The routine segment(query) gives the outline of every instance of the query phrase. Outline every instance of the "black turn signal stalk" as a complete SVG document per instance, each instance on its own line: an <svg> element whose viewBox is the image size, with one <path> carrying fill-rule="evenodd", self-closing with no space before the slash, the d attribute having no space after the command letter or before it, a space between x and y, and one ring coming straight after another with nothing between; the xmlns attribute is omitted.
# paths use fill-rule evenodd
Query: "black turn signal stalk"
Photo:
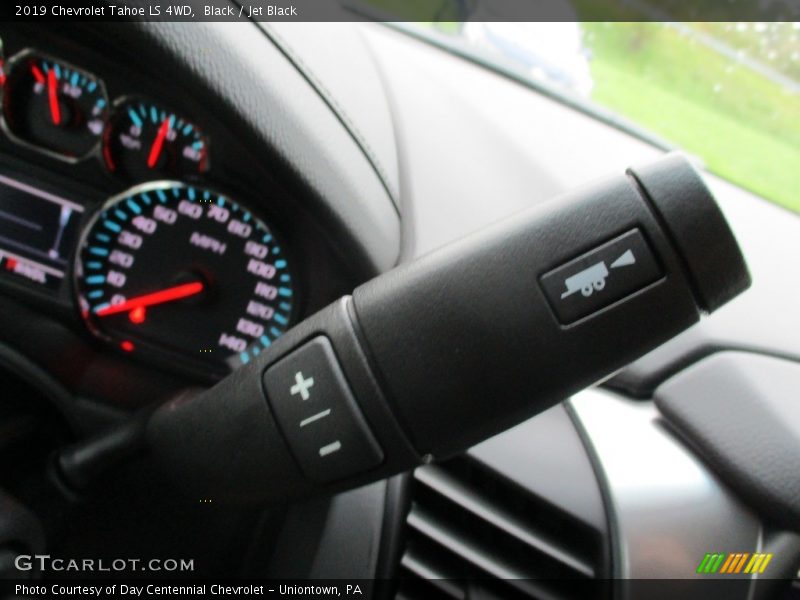
<svg viewBox="0 0 800 600"><path fill-rule="evenodd" d="M718 206L695 170L677 154L517 214L375 279L290 330L262 354L206 392L163 404L144 419L141 443L149 460L180 490L197 497L236 500L283 500L314 493L329 493L392 475L427 461L449 457L540 412L604 378L697 322L701 313L714 310L750 286L749 274L736 242ZM80 471L73 460L68 469Z"/></svg>

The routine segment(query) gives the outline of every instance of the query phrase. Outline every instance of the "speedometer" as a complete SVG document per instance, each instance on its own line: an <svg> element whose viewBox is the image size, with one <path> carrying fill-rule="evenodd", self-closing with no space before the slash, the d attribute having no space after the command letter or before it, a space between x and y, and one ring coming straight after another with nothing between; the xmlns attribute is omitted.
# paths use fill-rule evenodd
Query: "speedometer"
<svg viewBox="0 0 800 600"><path fill-rule="evenodd" d="M139 186L109 200L85 231L77 258L76 284L82 316L92 332L126 352L171 359L180 363L209 368L220 376L251 359L283 333L291 323L294 303L294 288L289 262L273 231L251 211L227 197L203 188L172 182L158 182Z"/></svg>

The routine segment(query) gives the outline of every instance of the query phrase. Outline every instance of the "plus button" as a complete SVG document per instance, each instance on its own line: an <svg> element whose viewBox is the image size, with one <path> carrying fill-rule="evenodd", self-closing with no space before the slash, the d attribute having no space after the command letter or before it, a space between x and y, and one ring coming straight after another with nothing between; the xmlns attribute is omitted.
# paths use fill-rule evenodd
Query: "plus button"
<svg viewBox="0 0 800 600"><path fill-rule="evenodd" d="M290 388L290 392L293 396L299 394L304 401L309 399L310 397L309 389L314 385L314 379L311 377L305 379L300 370L295 375L296 384Z"/></svg>

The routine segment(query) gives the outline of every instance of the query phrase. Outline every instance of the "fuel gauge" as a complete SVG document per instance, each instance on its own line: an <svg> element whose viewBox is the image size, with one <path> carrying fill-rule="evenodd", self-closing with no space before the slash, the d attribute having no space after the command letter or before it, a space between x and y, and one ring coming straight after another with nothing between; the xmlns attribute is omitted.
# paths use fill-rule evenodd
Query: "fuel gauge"
<svg viewBox="0 0 800 600"><path fill-rule="evenodd" d="M24 51L9 61L3 106L4 123L9 134L15 140L68 160L77 160L89 154L96 146L102 134L108 114L108 100L103 82L92 74L61 61L30 51Z"/></svg>
<svg viewBox="0 0 800 600"><path fill-rule="evenodd" d="M115 103L114 111L103 137L103 158L109 170L127 179L138 181L164 177L183 178L204 173L208 167L208 140L198 127L184 116L149 100L137 98L128 98Z"/></svg>

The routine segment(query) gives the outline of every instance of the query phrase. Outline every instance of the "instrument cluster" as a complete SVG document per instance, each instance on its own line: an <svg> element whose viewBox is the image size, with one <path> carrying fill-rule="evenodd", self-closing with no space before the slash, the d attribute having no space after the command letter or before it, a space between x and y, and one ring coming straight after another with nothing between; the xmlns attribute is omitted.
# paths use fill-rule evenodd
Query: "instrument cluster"
<svg viewBox="0 0 800 600"><path fill-rule="evenodd" d="M141 181L159 177L192 177L203 173L209 169L209 140L200 128L187 117L156 101L143 97L122 97L110 102L103 80L84 69L38 51L26 49L9 58L4 70L2 125L7 135L16 142L68 162L74 162L90 158L98 158L109 172L128 181Z"/></svg>
<svg viewBox="0 0 800 600"><path fill-rule="evenodd" d="M58 186L50 176L37 177L35 168L10 167L0 156L0 279L17 281L46 293L67 295L90 335L121 353L218 377L244 364L271 344L292 324L297 312L294 266L280 233L251 205L206 183L210 167L210 138L194 119L145 94L125 94L112 99L103 78L81 66L46 52L24 47L0 65L2 95L1 133L13 144L74 169L92 161L124 190L98 202L82 199L73 186Z"/></svg>

